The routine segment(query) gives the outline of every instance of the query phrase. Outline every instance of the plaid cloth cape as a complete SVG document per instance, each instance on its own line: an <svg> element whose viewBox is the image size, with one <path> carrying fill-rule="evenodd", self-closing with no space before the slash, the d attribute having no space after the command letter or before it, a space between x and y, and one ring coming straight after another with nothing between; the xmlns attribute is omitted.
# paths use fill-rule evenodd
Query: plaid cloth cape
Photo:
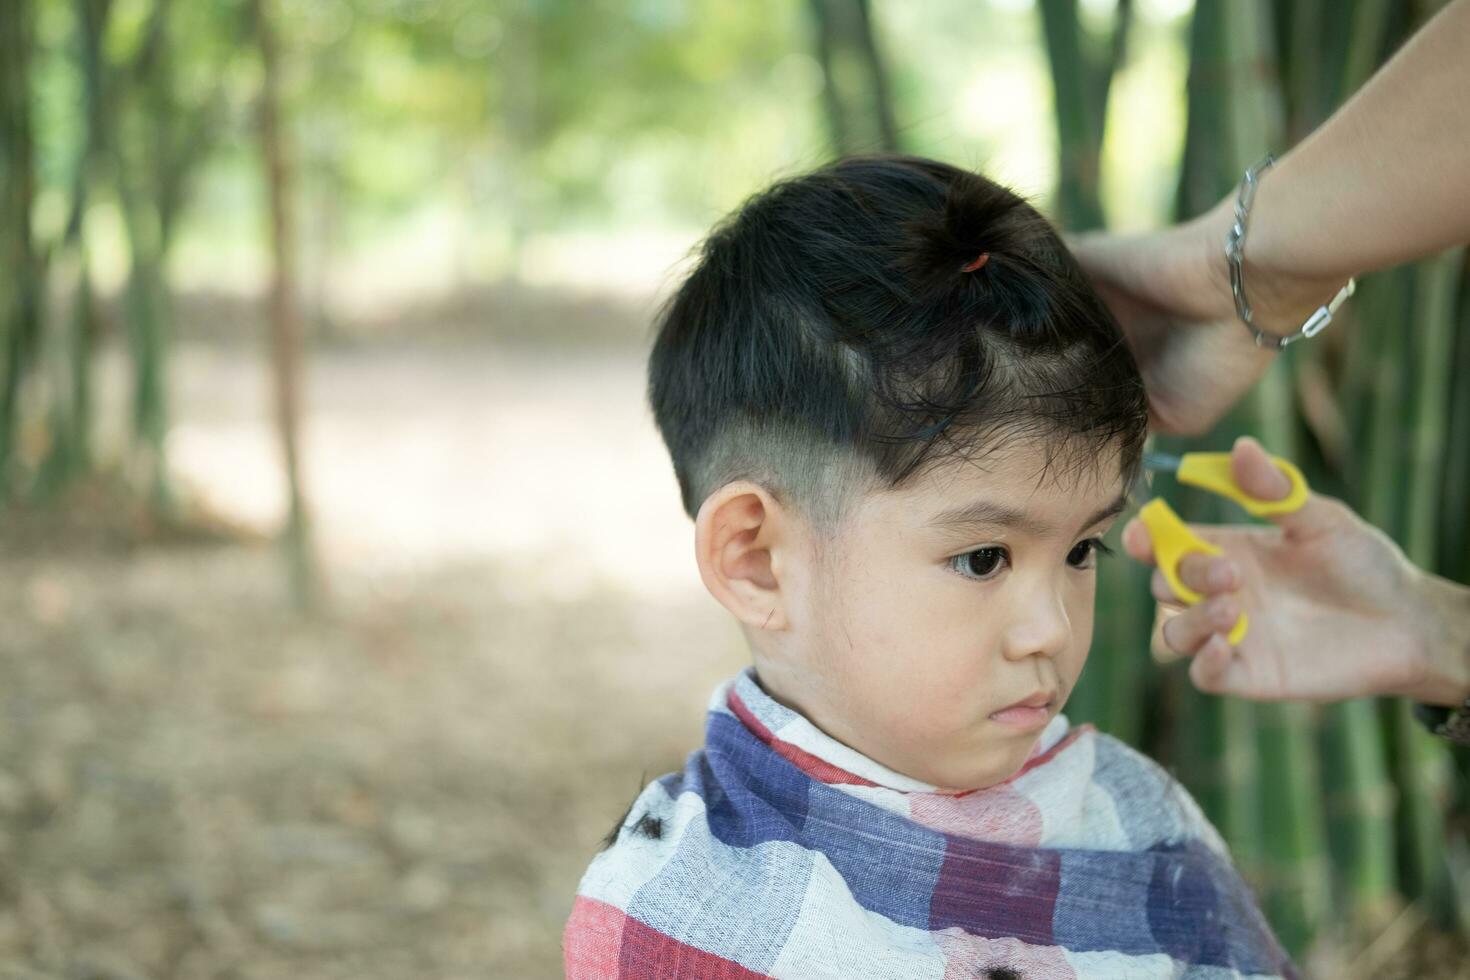
<svg viewBox="0 0 1470 980"><path fill-rule="evenodd" d="M610 846L595 857L580 884L562 941L567 978L994 978L1000 980L1161 977L1212 980L1298 976L1229 859L1225 844L1186 792L1155 763L1089 725L1069 729L1065 716L1054 717L1020 772L998 786L954 795L893 772L828 736L762 691L751 666L715 690L708 710L705 747L690 754L684 768L645 786Z"/></svg>

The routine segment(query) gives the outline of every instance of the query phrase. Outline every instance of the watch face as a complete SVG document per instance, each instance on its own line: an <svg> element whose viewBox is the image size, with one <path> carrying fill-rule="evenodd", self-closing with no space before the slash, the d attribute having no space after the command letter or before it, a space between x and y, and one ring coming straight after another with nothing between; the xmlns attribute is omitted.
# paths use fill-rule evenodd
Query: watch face
<svg viewBox="0 0 1470 980"><path fill-rule="evenodd" d="M1435 734L1458 744L1470 745L1470 699L1465 704L1453 709L1448 707L1428 705L1416 702L1413 706L1413 715Z"/></svg>
<svg viewBox="0 0 1470 980"><path fill-rule="evenodd" d="M1462 745L1470 745L1470 700L1464 705L1452 712L1449 719L1441 728L1441 734L1455 743Z"/></svg>

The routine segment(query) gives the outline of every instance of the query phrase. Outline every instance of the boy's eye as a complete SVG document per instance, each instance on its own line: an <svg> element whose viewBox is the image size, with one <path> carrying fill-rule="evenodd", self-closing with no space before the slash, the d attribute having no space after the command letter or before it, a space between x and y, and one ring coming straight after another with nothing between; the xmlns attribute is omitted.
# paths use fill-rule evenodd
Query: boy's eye
<svg viewBox="0 0 1470 980"><path fill-rule="evenodd" d="M1099 538L1090 538L1077 544L1068 557L1068 562L1075 567L1080 568L1092 567L1095 563L1094 559L1098 553L1111 554L1112 550Z"/></svg>
<svg viewBox="0 0 1470 980"><path fill-rule="evenodd" d="M988 546L954 557L950 562L960 574L970 578L981 579L987 578L994 574L1008 558L1004 548L997 546Z"/></svg>

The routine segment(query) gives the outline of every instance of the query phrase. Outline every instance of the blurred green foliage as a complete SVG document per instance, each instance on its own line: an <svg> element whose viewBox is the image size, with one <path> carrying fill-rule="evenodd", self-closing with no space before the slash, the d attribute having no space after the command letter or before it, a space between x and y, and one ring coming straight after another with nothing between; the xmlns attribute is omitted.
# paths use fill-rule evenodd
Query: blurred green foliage
<svg viewBox="0 0 1470 980"><path fill-rule="evenodd" d="M1143 228L1195 213L1227 191L1245 161L1302 137L1368 76L1433 4L1363 0L1335 6L1306 0L1067 0L807 0L278 0L269 7L280 43L286 151L295 167L305 292L398 288L404 292L561 273L557 265L606 265L602 285L625 275L636 235L665 230L687 246L742 199L780 176L821 164L837 146L869 151L891 146L983 169L1027 194L1069 227ZM127 465L144 471L165 503L166 390L174 295L191 287L259 293L266 276L266 194L255 125L263 71L247 0L5 0L0 13L0 217L7 272L0 280L4 415L0 420L0 491L46 494L91 464L89 366L107 325L92 301L120 297L117 331L132 357L135 421ZM1151 611L1141 568L1104 580L1097 650L1072 711L1188 770L1188 781L1264 890L1267 907L1295 950L1405 899L1429 902L1444 922L1463 909L1432 865L1466 855L1443 850L1444 764L1393 712L1366 704L1322 715L1201 699L1176 672L1158 671L1144 659ZM1346 439L1299 413L1270 435L1299 454L1315 483L1368 510L1422 561L1452 576L1470 575L1470 450L1435 455L1434 446L1470 419L1470 372L1434 370L1470 358L1460 266L1445 261L1366 282L1357 307L1428 330L1418 348L1325 339L1198 447L1262 426L1263 405L1295 407L1308 386L1329 386ZM537 245L588 232L597 244L592 264ZM398 250L357 276L337 275L390 245ZM641 288L652 288L675 256L657 255ZM1186 496L1183 509L1197 520L1225 516ZM1412 461L1409 484L1399 493L1392 478ZM1322 867L1326 839L1335 871Z"/></svg>

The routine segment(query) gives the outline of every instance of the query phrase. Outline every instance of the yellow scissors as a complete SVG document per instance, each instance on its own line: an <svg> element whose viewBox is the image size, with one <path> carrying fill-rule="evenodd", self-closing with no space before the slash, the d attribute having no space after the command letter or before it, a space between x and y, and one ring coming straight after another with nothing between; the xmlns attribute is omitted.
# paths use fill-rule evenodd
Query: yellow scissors
<svg viewBox="0 0 1470 980"><path fill-rule="evenodd" d="M1295 512L1307 502L1310 488L1298 467L1282 457L1272 456L1272 462L1290 479L1291 489L1287 496L1279 500L1263 500L1250 496L1235 483L1231 470L1230 452L1192 452L1177 456L1146 452L1142 463L1147 470L1172 472L1179 481L1232 500L1254 516L1263 517ZM1157 563L1176 595L1187 605L1197 604L1203 597L1183 584L1178 575L1178 564L1186 554L1197 551L1216 556L1223 553L1221 548L1196 536L1162 498L1154 498L1138 512L1151 537ZM1245 637L1248 623L1243 611L1226 639L1234 646Z"/></svg>

